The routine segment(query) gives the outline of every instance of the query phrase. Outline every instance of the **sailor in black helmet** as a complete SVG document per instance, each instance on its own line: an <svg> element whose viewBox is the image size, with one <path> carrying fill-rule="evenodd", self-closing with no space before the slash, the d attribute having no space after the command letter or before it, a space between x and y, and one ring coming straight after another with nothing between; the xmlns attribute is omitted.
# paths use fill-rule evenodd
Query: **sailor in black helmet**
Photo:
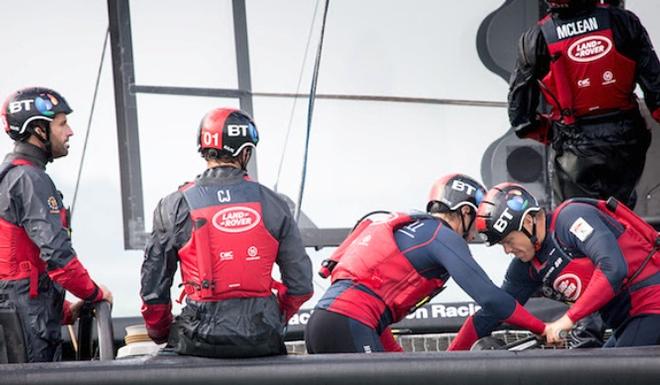
<svg viewBox="0 0 660 385"><path fill-rule="evenodd" d="M246 168L259 139L256 126L251 117L242 111L231 108L217 108L208 112L203 118L198 131L197 146L208 167L197 177L160 201L154 211L153 231L147 242L141 277L142 314L145 320L149 336L157 343L169 342L178 354L219 357L246 357L285 354L284 327L289 319L313 293L311 262L305 251L299 231L287 204L271 190L249 178ZM170 289L179 263L181 268L183 290L180 299L186 297L186 305L172 325ZM274 263L279 266L282 282L275 281L271 275Z"/></svg>
<svg viewBox="0 0 660 385"><path fill-rule="evenodd" d="M65 289L80 299L94 302L112 299L111 291L93 281L79 260L70 240L67 209L63 206L62 197L45 171L47 163L68 154L68 140L74 134L66 118L72 111L65 99L57 92L49 88L33 87L19 90L9 96L3 105L0 120L5 131L16 144L0 166L0 262L0 306L15 311L20 318L25 342L26 358L28 362L60 360L61 354L60 323L69 323L73 321L82 302L72 305L64 300Z"/></svg>

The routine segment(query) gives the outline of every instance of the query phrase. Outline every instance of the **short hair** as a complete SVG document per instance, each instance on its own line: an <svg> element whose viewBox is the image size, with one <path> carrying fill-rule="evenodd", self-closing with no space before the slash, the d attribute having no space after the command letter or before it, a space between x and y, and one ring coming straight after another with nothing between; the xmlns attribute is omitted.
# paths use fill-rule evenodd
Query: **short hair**
<svg viewBox="0 0 660 385"><path fill-rule="evenodd" d="M237 157L232 156L230 152L225 150L220 150L213 148L206 148L201 151L202 157L207 161L211 160L215 160L223 162L237 162Z"/></svg>

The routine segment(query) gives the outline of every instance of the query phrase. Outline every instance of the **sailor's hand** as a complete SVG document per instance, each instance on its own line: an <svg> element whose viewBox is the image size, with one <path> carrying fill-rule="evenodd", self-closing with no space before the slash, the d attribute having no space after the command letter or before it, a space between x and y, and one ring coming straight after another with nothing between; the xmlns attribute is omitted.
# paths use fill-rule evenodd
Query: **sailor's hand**
<svg viewBox="0 0 660 385"><path fill-rule="evenodd" d="M568 331L574 326L574 322L565 314L561 318L551 323L547 324L544 333L546 340L549 345L558 345L564 342Z"/></svg>
<svg viewBox="0 0 660 385"><path fill-rule="evenodd" d="M99 287L103 294L101 301L102 300L108 301L111 305L113 302L113 296L111 291L104 285L101 285L100 283Z"/></svg>
<svg viewBox="0 0 660 385"><path fill-rule="evenodd" d="M80 311L81 308L85 302L86 301L80 300L70 305L71 317L72 321L74 321L78 318Z"/></svg>

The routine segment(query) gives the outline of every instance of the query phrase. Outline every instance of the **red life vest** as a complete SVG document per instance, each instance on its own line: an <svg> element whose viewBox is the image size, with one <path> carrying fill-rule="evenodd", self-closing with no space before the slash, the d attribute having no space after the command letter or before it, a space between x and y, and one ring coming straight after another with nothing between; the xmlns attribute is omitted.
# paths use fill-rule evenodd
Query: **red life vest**
<svg viewBox="0 0 660 385"><path fill-rule="evenodd" d="M220 191L211 191L213 187L204 185L205 191L193 183L181 189L189 206L193 227L190 240L179 251L182 278L185 292L192 299L198 301L214 301L235 298L263 297L272 295L272 289L278 286L272 277L272 268L278 253L279 243L269 232L263 223L261 203L257 202L250 202L231 204L218 203L221 197Z"/></svg>
<svg viewBox="0 0 660 385"><path fill-rule="evenodd" d="M564 202L554 212L551 220L550 231L553 236L558 215L565 206L570 203L585 203L594 206L601 212L623 226L624 230L616 240L620 248L627 264L627 275L623 282L622 289L631 289L660 272L660 238L656 230L624 205L612 198L607 201L584 198L575 198ZM555 289L565 294L571 302L578 299L583 289L587 287L594 269L593 263L587 258L578 258L572 259L567 256L565 266L557 266L556 273L545 273L548 277L543 281L551 281ZM561 247L555 239L559 249L563 254ZM570 287L575 284L575 288Z"/></svg>
<svg viewBox="0 0 660 385"><path fill-rule="evenodd" d="M332 282L347 279L366 286L380 298L392 314L393 322L399 321L416 308L418 303L437 293L443 286L446 281L439 279L428 279L419 274L399 249L394 238L394 233L397 229L414 221L412 217L402 213L396 213L393 217L383 221L370 221L365 225L359 226L353 234L335 252L330 259L337 262L331 274Z"/></svg>
<svg viewBox="0 0 660 385"><path fill-rule="evenodd" d="M0 218L0 280L16 280L29 279L29 293L31 298L37 297L38 291L38 286L39 274L46 272L46 264L40 257L40 250L29 237L24 228ZM0 180L6 175L8 171L14 167L19 166L32 165L32 163L23 159L16 159L10 163L6 164L0 172ZM67 211L64 207L59 209L61 224L69 231L68 216Z"/></svg>
<svg viewBox="0 0 660 385"><path fill-rule="evenodd" d="M551 298L558 301L575 302L582 294L589 284L595 269L593 262L588 257L574 258L563 250L562 246L557 241L553 234L551 239L555 247L554 253L548 259L546 263L542 264L536 258L532 260L532 265L541 277L543 284L542 290L545 297Z"/></svg>
<svg viewBox="0 0 660 385"><path fill-rule="evenodd" d="M609 10L605 7L599 7L589 14L568 20L558 20L549 15L538 22L547 44L551 59L549 72L542 80L541 90L549 104L553 106L552 116L553 120L560 120L569 125L575 123L575 118L592 115L598 115L609 112L630 110L637 107L633 92L635 83L636 62L619 53L614 41Z"/></svg>

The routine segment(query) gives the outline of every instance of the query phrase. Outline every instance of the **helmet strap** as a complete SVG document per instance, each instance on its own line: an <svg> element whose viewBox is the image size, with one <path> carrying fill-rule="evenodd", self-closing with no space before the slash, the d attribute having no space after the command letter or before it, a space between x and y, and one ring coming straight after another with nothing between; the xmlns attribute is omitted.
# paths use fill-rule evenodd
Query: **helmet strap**
<svg viewBox="0 0 660 385"><path fill-rule="evenodd" d="M462 235L465 240L467 240L469 236L469 231L476 218L476 211L473 216L472 213L473 209L471 207L470 212L470 218L471 218L467 226L466 228L466 226L462 210L462 206L460 209L459 207L459 213L461 218L461 222L463 229L463 233Z"/></svg>
<svg viewBox="0 0 660 385"><path fill-rule="evenodd" d="M531 233L523 226L521 231L529 238L532 243L532 244L537 252L540 248L540 245L538 241L537 232L537 228L536 217L532 215L533 224L532 229L532 233Z"/></svg>
<svg viewBox="0 0 660 385"><path fill-rule="evenodd" d="M46 122L45 126L42 127L45 132L46 136L45 138L40 135L34 128L33 132L34 136L40 141L44 144L45 150L47 157L48 162L53 162L52 145L50 139L50 123Z"/></svg>
<svg viewBox="0 0 660 385"><path fill-rule="evenodd" d="M249 147L243 149L237 158L237 160L241 168L241 170L245 171L247 170L247 166L251 157L252 151L253 150Z"/></svg>

